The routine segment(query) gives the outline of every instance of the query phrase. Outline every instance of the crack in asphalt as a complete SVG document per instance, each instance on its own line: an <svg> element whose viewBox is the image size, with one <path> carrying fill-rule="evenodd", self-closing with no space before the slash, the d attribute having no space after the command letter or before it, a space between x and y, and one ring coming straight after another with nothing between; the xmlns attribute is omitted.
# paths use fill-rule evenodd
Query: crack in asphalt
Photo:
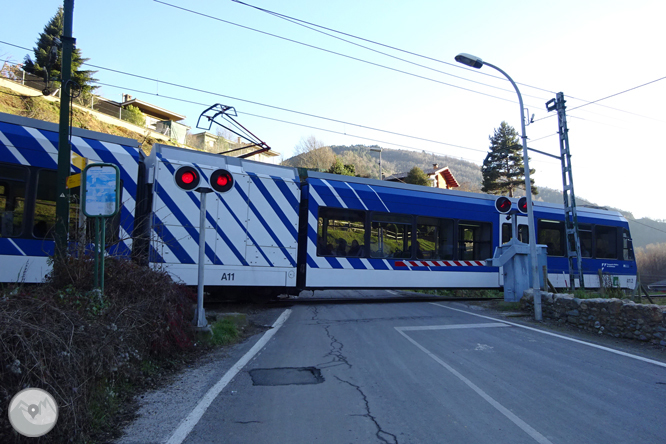
<svg viewBox="0 0 666 444"><path fill-rule="evenodd" d="M338 363L345 364L350 370L353 366L348 362L348 358L343 355L342 351L344 346L330 331L330 325L325 325L324 329L330 341L330 350L324 357L330 356L333 360L329 363L324 364L329 364Z"/></svg>
<svg viewBox="0 0 666 444"><path fill-rule="evenodd" d="M369 418L375 425L377 429L376 435L379 440L384 443L389 444L398 444L397 436L384 430L383 430L375 416L373 416L370 410L369 402L367 397L361 388L361 387L350 382L342 379L337 376L334 377L340 381L347 384L354 388L359 392L362 397L365 404L366 413L358 415L350 415L353 416L359 416ZM392 438L392 440L388 439Z"/></svg>

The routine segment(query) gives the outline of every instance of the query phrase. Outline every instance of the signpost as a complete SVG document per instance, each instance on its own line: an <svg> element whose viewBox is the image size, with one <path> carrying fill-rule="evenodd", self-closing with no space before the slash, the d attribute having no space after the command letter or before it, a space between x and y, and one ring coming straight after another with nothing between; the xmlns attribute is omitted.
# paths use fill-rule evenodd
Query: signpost
<svg viewBox="0 0 666 444"><path fill-rule="evenodd" d="M119 210L120 202L120 174L117 165L105 163L87 165L82 171L82 210L85 217L95 218L95 251L94 286L104 292L104 260L106 233L106 219L115 216Z"/></svg>

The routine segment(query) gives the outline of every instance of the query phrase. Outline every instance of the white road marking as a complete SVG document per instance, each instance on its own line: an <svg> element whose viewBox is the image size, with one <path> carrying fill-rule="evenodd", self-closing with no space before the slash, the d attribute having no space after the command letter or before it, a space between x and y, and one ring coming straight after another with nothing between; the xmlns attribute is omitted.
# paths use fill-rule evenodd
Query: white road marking
<svg viewBox="0 0 666 444"><path fill-rule="evenodd" d="M214 386L210 388L193 410L180 424L166 444L181 444L197 424L210 405L226 386L235 376L265 345L275 334L286 321L291 313L291 309L286 309L275 322L272 326L246 354L232 367L227 372Z"/></svg>
<svg viewBox="0 0 666 444"><path fill-rule="evenodd" d="M411 338L403 331L406 327L394 327L400 334L455 376L485 400L492 406L520 428L537 442L541 444L551 444L553 443L513 413L490 396L464 376L434 354ZM471 324L462 324L466 326Z"/></svg>
<svg viewBox="0 0 666 444"><path fill-rule="evenodd" d="M509 327L511 326L504 323L482 323L478 324L455 324L445 325L423 326L396 327L395 328L400 331L411 331L434 330L459 329L479 328L502 327Z"/></svg>
<svg viewBox="0 0 666 444"><path fill-rule="evenodd" d="M568 337L554 333L502 320L487 316L481 315L463 310L450 307L437 303L430 303L433 305L439 306L447 309L464 313L486 319L501 322L513 326L522 328L573 342L595 348L641 361L649 363L666 368L666 363L646 358L617 350L607 347Z"/></svg>
<svg viewBox="0 0 666 444"><path fill-rule="evenodd" d="M395 291L391 290L386 290L386 292L387 292L394 295L398 295L400 294Z"/></svg>

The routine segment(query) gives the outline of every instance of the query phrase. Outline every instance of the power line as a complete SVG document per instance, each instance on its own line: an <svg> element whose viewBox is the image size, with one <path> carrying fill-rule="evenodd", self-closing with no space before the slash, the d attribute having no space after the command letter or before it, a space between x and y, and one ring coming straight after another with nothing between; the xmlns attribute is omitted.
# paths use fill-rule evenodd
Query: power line
<svg viewBox="0 0 666 444"><path fill-rule="evenodd" d="M281 36L226 20L186 8L175 5L158 0L152 1L186 12L242 28L300 45L342 57L385 69L410 76L422 79L485 96L512 103L517 103L512 99L508 99L467 88L451 84L417 74L373 62L334 51Z"/></svg>
<svg viewBox="0 0 666 444"><path fill-rule="evenodd" d="M88 63L83 63L91 67L146 80L153 81L167 85L202 93L261 106L292 113L342 124L349 125L361 128L409 138L442 145L469 150L483 152L487 151L477 149L420 137L372 127L335 119L275 106L227 95L174 83L135 74L115 69L105 67ZM125 89L147 94L204 106L209 106L207 104L146 92L127 88ZM100 82L94 82L101 85L119 88L121 87ZM8 44L17 48L26 49L17 45ZM0 43L8 43L0 41Z"/></svg>
<svg viewBox="0 0 666 444"><path fill-rule="evenodd" d="M504 81L508 81L506 78L466 67L448 62L432 57L413 52L354 35L320 25L256 6L237 0L231 0L234 2L260 11L313 30L308 25L343 35L380 46L429 60L444 64L473 73L480 74L495 78ZM661 121L661 120L624 110L601 104L596 105L653 120ZM555 92L546 89L523 83L515 82L519 85L546 92L556 94ZM445 74L487 86L493 86L463 78L452 74L426 67ZM344 39L340 39L349 43L395 58L397 57L359 45ZM585 99L568 96L569 98L584 102L595 103L599 101L590 102ZM321 33L336 38L338 38L327 33ZM511 91L505 89L499 88L505 91ZM415 64L419 67L424 65ZM399 60L407 61L399 58ZM416 64L408 61L408 63Z"/></svg>
<svg viewBox="0 0 666 444"><path fill-rule="evenodd" d="M397 60L436 72L459 79L514 94L513 90L508 89L459 76L425 65L421 64L384 52L372 48L343 38L315 28L314 26L320 27L315 25L306 24L307 22L287 16L268 10L250 5L236 0L231 0L237 3L254 8L296 25L347 43ZM526 97L530 97L542 100L548 100L541 97L525 94ZM499 76L495 78L501 79Z"/></svg>
<svg viewBox="0 0 666 444"><path fill-rule="evenodd" d="M647 227L660 232L666 233L666 231L646 224L638 221L638 220L630 218L626 216L624 217L636 223Z"/></svg>
<svg viewBox="0 0 666 444"><path fill-rule="evenodd" d="M341 132L290 121L244 112L236 111L240 114L279 122L297 126L348 136L385 144L397 146L414 150L423 151L423 149L411 146L403 145L394 143L365 137L345 132ZM162 95L141 90L100 82L94 83L104 86L126 90L143 94L156 96L167 99L177 101L204 106L208 106L209 104L202 103L176 97ZM478 149L420 138L404 135L406 137L410 137L426 141L449 146L462 149L486 153L485 150ZM401 134L376 129L379 131L397 135ZM435 153L440 155L443 153ZM359 125L349 124L355 126Z"/></svg>
<svg viewBox="0 0 666 444"><path fill-rule="evenodd" d="M575 107L569 109L568 111L573 111L573 110L581 108L590 104L594 104L600 101L608 99L637 89L657 82L666 79L666 76L645 83L610 95ZM535 122L549 118L558 115L556 114L551 114L544 117L535 120Z"/></svg>

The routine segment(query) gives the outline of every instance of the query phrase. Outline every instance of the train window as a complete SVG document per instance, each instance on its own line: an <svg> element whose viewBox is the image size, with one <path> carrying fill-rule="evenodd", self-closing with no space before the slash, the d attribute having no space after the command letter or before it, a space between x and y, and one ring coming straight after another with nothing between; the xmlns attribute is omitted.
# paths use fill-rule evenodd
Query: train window
<svg viewBox="0 0 666 444"><path fill-rule="evenodd" d="M590 258L593 250L592 245L592 229L591 225L587 224L579 224L579 238L581 250L581 256L584 258Z"/></svg>
<svg viewBox="0 0 666 444"><path fill-rule="evenodd" d="M365 257L364 245L365 237L365 211L321 207L319 210L318 229L318 241L317 256Z"/></svg>
<svg viewBox="0 0 666 444"><path fill-rule="evenodd" d="M491 243L492 233L491 224L487 223L466 221L460 221L458 225L458 259L463 260L485 260L491 257Z"/></svg>
<svg viewBox="0 0 666 444"><path fill-rule="evenodd" d="M371 226L370 241L370 256L377 258L412 258L411 240L412 228L411 216L401 215L397 215L390 213L374 213Z"/></svg>
<svg viewBox="0 0 666 444"><path fill-rule="evenodd" d="M453 259L454 244L453 239L453 221L448 219L443 219L424 217L417 217L417 224L416 233L417 239L416 258L428 260L449 260Z"/></svg>
<svg viewBox="0 0 666 444"><path fill-rule="evenodd" d="M595 238L596 242L595 257L603 259L618 259L617 246L617 227L598 226L595 227Z"/></svg>
<svg viewBox="0 0 666 444"><path fill-rule="evenodd" d="M25 203L26 183L28 175L27 168L2 164L0 168L0 237L16 237L22 235L25 210Z"/></svg>
<svg viewBox="0 0 666 444"><path fill-rule="evenodd" d="M56 218L56 194L57 172L53 170L39 170L37 180L37 190L35 204L34 217L32 231L33 236L40 239L52 239L54 234L54 229Z"/></svg>
<svg viewBox="0 0 666 444"><path fill-rule="evenodd" d="M529 243L529 232L528 225L520 224L518 226L518 241L525 243ZM512 227L510 223L504 223L502 226L502 244L508 243L512 236Z"/></svg>
<svg viewBox="0 0 666 444"><path fill-rule="evenodd" d="M629 230L623 227L623 260L632 261L636 258L634 258L633 245L632 240L630 236Z"/></svg>
<svg viewBox="0 0 666 444"><path fill-rule="evenodd" d="M548 220L538 220L538 228L537 226L538 239L537 244L547 245L547 256L565 256L565 250L566 246L565 243L564 222Z"/></svg>

